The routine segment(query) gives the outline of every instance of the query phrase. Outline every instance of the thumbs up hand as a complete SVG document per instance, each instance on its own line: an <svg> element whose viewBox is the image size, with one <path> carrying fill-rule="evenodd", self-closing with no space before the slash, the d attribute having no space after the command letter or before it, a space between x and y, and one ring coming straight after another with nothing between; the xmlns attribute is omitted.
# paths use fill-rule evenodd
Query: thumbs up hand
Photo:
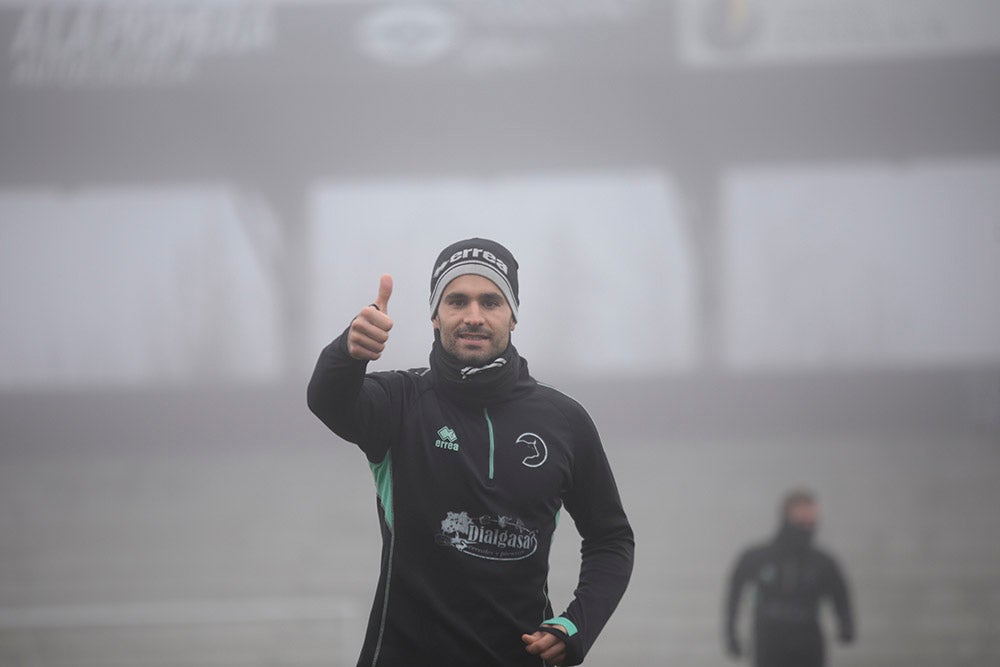
<svg viewBox="0 0 1000 667"><path fill-rule="evenodd" d="M393 282L390 275L384 273L381 277L377 297L374 303L362 309L351 323L348 334L347 343L350 356L359 360L371 361L380 358L388 339L388 333L394 324L388 313L388 302L392 292Z"/></svg>

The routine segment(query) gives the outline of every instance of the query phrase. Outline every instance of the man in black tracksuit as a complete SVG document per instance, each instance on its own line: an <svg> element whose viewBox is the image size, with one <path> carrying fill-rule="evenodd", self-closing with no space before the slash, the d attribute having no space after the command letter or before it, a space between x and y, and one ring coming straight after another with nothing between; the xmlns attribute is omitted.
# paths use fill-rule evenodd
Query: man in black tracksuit
<svg viewBox="0 0 1000 667"><path fill-rule="evenodd" d="M833 557L813 546L812 541L818 518L818 507L814 494L798 489L787 495L782 506L782 519L777 536L768 543L744 551L738 559L729 580L724 623L727 648L731 656L738 657L742 652L736 628L739 603L744 586L750 583L754 588L754 663L756 667L823 667L825 660L824 644L818 618L819 604L824 599L831 601L838 621L839 639L846 643L853 641L855 632L847 585L839 567Z"/></svg>
<svg viewBox="0 0 1000 667"><path fill-rule="evenodd" d="M580 664L624 593L633 567L633 535L597 430L583 407L559 391L535 382L510 340L518 309L517 263L507 249L492 241L475 238L452 244L440 254L432 272L430 310L435 336L428 369L367 373L366 364L382 355L392 323L387 313L393 280L383 275L376 302L362 309L345 332L322 351L308 389L309 408L337 435L358 445L367 458L375 480L382 539L381 573L358 666L372 667L505 667ZM582 538L580 576L574 599L558 616L547 595L548 555L562 506L571 514Z"/></svg>

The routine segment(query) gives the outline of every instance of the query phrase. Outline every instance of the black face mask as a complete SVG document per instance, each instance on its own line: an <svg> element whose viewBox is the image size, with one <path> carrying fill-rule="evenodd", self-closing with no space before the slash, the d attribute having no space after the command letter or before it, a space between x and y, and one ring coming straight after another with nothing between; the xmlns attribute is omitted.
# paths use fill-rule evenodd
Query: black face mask
<svg viewBox="0 0 1000 667"><path fill-rule="evenodd" d="M808 548L812 545L816 531L815 526L804 526L792 523L786 520L782 523L777 540L782 546L792 550L803 550Z"/></svg>

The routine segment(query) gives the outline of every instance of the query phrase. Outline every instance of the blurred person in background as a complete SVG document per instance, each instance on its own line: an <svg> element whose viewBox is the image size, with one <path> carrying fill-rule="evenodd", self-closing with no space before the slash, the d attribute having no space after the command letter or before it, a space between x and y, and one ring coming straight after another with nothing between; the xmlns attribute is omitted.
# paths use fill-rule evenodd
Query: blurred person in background
<svg viewBox="0 0 1000 667"><path fill-rule="evenodd" d="M393 324L387 312L393 279L383 274L375 303L361 309L345 331L322 351L308 389L308 406L335 434L360 446L374 475L382 538L381 572L358 665L369 667L491 666L504 667L580 664L622 597L632 572L634 538L597 430L582 406L559 391L536 382L511 342L519 305L517 263L506 247L486 239L473 238L454 243L441 252L432 270L429 305L434 336L428 368L367 373L368 363L382 356ZM563 505L572 516L582 538L579 584L565 611L555 616L547 591L550 547ZM572 322L562 322L567 336L572 335Z"/></svg>
<svg viewBox="0 0 1000 667"><path fill-rule="evenodd" d="M776 535L768 542L745 550L737 559L729 579L725 608L724 629L727 652L734 658L741 657L743 651L737 630L737 618L743 590L749 584L754 590L754 666L759 667L822 667L825 663L825 647L819 621L819 603L825 599L832 602L838 626L838 638L845 643L851 643L856 635L848 587L840 567L833 557L813 544L819 518L819 507L815 494L799 488L787 494L781 505L780 524Z"/></svg>

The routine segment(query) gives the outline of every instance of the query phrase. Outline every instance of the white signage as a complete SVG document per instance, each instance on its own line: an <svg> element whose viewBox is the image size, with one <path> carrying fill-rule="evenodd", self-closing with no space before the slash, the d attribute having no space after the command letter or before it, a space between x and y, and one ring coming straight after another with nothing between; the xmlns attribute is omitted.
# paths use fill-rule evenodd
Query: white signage
<svg viewBox="0 0 1000 667"><path fill-rule="evenodd" d="M717 66L873 58L925 56L995 52L1000 50L1000 3L995 0L678 0L678 46L680 59L687 64L699 66Z"/></svg>

